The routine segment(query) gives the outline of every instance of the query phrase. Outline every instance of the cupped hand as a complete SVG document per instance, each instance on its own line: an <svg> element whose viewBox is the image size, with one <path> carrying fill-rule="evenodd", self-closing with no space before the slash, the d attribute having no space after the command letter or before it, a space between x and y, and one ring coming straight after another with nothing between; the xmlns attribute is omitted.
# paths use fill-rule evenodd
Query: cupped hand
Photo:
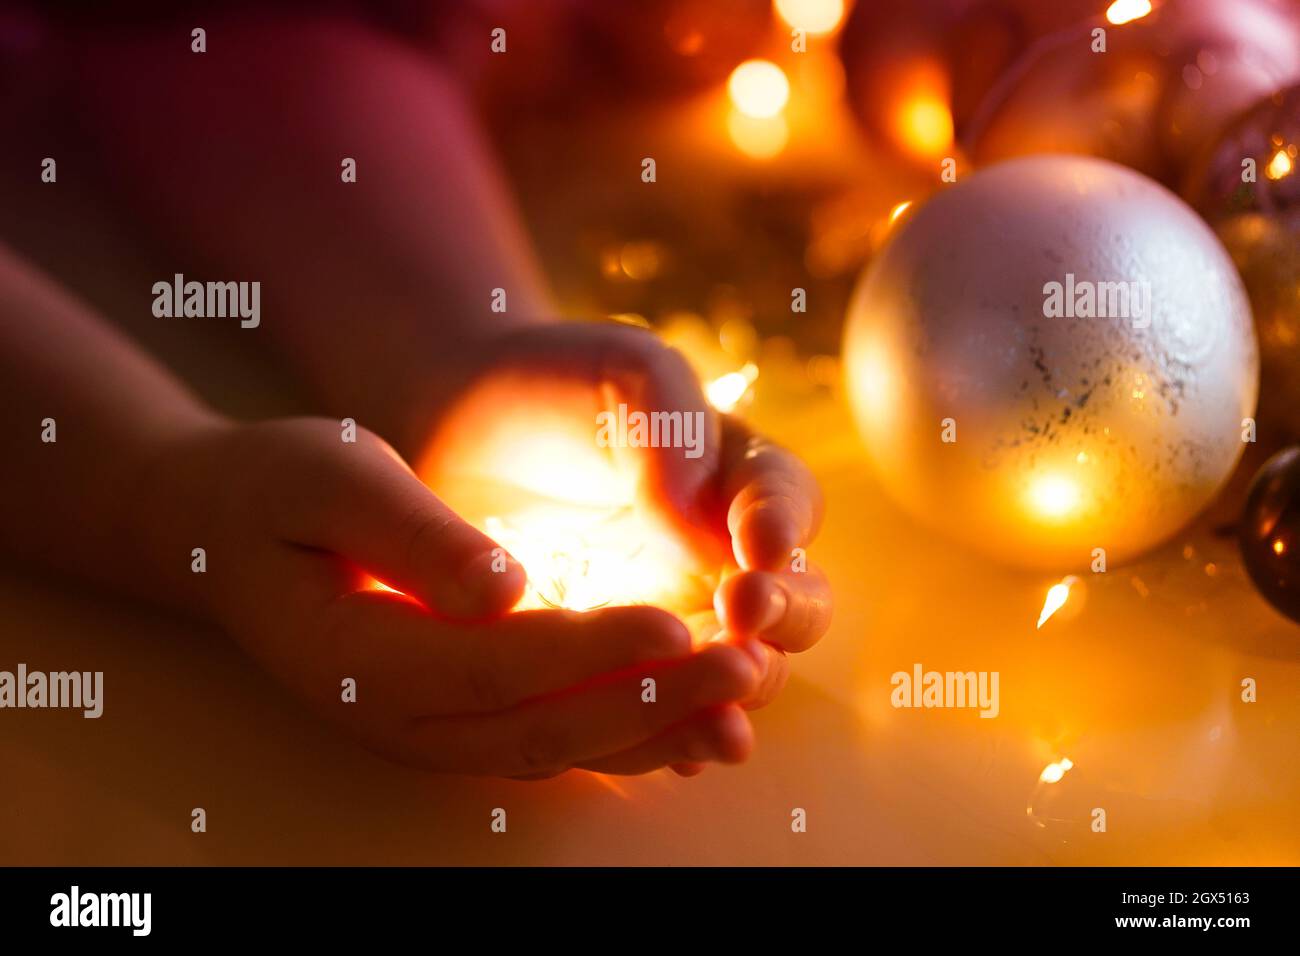
<svg viewBox="0 0 1300 956"><path fill-rule="evenodd" d="M644 773L664 766L744 760L752 745L751 727L739 704L762 692L761 665L741 648L719 645L693 652L686 627L669 613L652 607L613 607L580 614L554 609L507 614L525 587L525 571L492 541L451 512L385 443L361 429L350 443L336 420L292 419L206 432L184 451L185 474L222 478L205 522L210 606L250 654L327 718L347 727L369 747L399 761L438 771L521 777L549 776L574 767L612 773Z"/></svg>
<svg viewBox="0 0 1300 956"><path fill-rule="evenodd" d="M460 458L503 416L569 416L596 441L595 413L624 403L630 411L698 413L705 426L697 455L687 455L681 447L644 447L636 450L642 495L706 561L733 566L715 594L715 609L729 637L762 661L763 684L747 706L764 704L779 691L789 673L785 653L809 649L829 627L832 599L825 575L807 560L805 550L815 535L822 516L822 498L814 477L796 456L750 431L737 417L719 415L705 400L699 380L683 356L647 330L618 323L564 322L516 326L486 340L477 356L457 358L483 369L458 402L443 415L444 429L416 469L424 476L442 471L448 458Z"/></svg>

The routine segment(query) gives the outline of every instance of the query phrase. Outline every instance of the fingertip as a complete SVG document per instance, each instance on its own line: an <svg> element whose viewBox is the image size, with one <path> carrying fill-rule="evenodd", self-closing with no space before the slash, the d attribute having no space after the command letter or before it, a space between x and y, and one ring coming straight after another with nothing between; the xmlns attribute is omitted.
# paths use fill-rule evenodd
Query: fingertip
<svg viewBox="0 0 1300 956"><path fill-rule="evenodd" d="M697 699L700 706L733 702L745 699L756 691L762 679L758 665L752 657L739 647L723 644L712 644L698 652L698 666L705 671L697 692Z"/></svg>
<svg viewBox="0 0 1300 956"><path fill-rule="evenodd" d="M522 599L527 583L527 574L521 564L500 549L494 549L469 561L459 576L454 594L440 603L440 608L453 616L473 620L498 616L511 610Z"/></svg>
<svg viewBox="0 0 1300 956"><path fill-rule="evenodd" d="M764 659L763 679L757 693L742 704L745 710L754 710L766 706L774 700L784 687L789 675L789 661L784 651L764 642L752 642L758 644Z"/></svg>
<svg viewBox="0 0 1300 956"><path fill-rule="evenodd" d="M691 722L683 754L684 762L688 765L702 768L710 762L725 763L737 763L746 759L752 750L754 741L752 726L743 709L738 704L725 704L710 708L697 716Z"/></svg>
<svg viewBox="0 0 1300 956"><path fill-rule="evenodd" d="M632 644L636 661L670 660L688 656L692 650L692 639L689 630L683 621L668 611L648 605L605 607L587 613L590 623L602 630L608 630Z"/></svg>
<svg viewBox="0 0 1300 956"><path fill-rule="evenodd" d="M707 765L705 763L693 762L680 762L670 764L670 769L679 776L686 778L694 777L703 772Z"/></svg>
<svg viewBox="0 0 1300 956"><path fill-rule="evenodd" d="M798 519L789 503L781 499L768 497L754 501L742 513L737 523L733 541L733 548L737 562L745 569L774 569L788 565L795 548L799 546L801 534Z"/></svg>
<svg viewBox="0 0 1300 956"><path fill-rule="evenodd" d="M719 709L710 722L710 743L716 760L722 763L733 764L744 762L752 753L755 745L755 738L752 725L749 718L739 705L729 705Z"/></svg>
<svg viewBox="0 0 1300 956"><path fill-rule="evenodd" d="M772 627L783 619L789 606L789 597L774 573L765 571L742 571L724 580L714 595L715 611L728 632L737 636L754 636Z"/></svg>
<svg viewBox="0 0 1300 956"><path fill-rule="evenodd" d="M518 561L507 555L503 564L494 565L483 591L485 603L493 610L502 612L510 610L517 605L522 598L526 589L528 579L527 572Z"/></svg>

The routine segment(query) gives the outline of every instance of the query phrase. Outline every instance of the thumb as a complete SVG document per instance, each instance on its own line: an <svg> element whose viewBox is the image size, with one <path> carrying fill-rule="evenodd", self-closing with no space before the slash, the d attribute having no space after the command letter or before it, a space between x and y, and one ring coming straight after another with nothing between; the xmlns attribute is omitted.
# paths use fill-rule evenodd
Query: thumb
<svg viewBox="0 0 1300 956"><path fill-rule="evenodd" d="M368 433L358 433L358 442L343 444L334 438L319 460L311 461L308 476L293 475L293 490L280 501L276 521L281 537L298 544L329 550L349 559L387 585L415 597L438 615L457 620L483 619L507 612L520 600L527 580L522 566L489 537L462 519L426 487L387 444Z"/></svg>

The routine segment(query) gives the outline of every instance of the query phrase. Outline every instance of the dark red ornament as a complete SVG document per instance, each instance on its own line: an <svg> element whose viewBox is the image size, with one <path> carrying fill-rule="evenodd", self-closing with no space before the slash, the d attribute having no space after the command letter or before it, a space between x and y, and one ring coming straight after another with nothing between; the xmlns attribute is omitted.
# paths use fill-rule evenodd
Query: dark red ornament
<svg viewBox="0 0 1300 956"><path fill-rule="evenodd" d="M1272 605L1293 620L1300 622L1300 446L1293 446L1276 454L1263 465L1252 482L1239 533L1239 543L1245 566L1255 585Z"/></svg>

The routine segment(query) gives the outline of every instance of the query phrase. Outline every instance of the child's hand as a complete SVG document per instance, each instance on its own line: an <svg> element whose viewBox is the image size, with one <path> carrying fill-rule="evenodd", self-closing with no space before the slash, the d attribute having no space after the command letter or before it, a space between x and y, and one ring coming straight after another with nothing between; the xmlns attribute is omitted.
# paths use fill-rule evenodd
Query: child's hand
<svg viewBox="0 0 1300 956"><path fill-rule="evenodd" d="M821 521L821 494L810 472L794 455L752 434L738 419L719 415L706 402L697 379L684 358L649 332L623 324L551 323L516 326L484 343L470 355L458 350L451 363L479 370L442 421L452 433L465 426L471 435L494 416L543 406L583 420L595 440L596 424L589 409L607 407L611 399L628 404L630 410L700 412L706 425L700 457L687 457L681 448L644 448L637 453L644 456L644 492L680 532L719 565L732 555L739 569L722 582L715 599L716 611L728 632L764 661L764 691L751 705L768 700L781 688L787 673L785 653L805 650L818 640L830 623L831 597L826 577L796 551L809 545ZM435 472L439 455L456 455L464 443L453 435L441 450L436 437L428 461Z"/></svg>
<svg viewBox="0 0 1300 956"><path fill-rule="evenodd" d="M745 639L761 637L766 692L779 685L786 668L780 652L806 648L827 628L830 600L825 580L814 568L795 572L793 550L807 545L820 519L820 497L806 469L787 453L759 441L708 407L688 364L651 334L631 327L538 321L558 313L486 146L454 81L419 52L381 32L335 18L232 17L221 31L240 56L193 58L164 32L138 40L130 70L121 69L122 50L79 49L87 82L76 85L76 115L107 158L130 156L130 162L105 164L118 189L137 198L141 217L155 211L163 235L221 276L233 266L276 277L276 315L262 330L297 376L332 410L368 423L414 460L472 378L513 368L542 382L541 399L567 384L593 393L610 386L630 405L646 410L700 411L710 425L702 458L685 460L678 449L650 449L646 488L688 535L707 529L702 545L735 555L740 569L719 591L718 608L729 631ZM375 175L364 175L340 192L337 176L303 175L302 170L338 169L338 143L363 142ZM241 129L262 146L252 180L231 179L229 170L247 162L246 136L210 136L212 128ZM160 116L167 116L174 150L153 150ZM509 291L509 313L487 311L495 288Z"/></svg>
<svg viewBox="0 0 1300 956"><path fill-rule="evenodd" d="M369 747L404 762L439 771L512 776L547 776L575 766L610 773L639 773L682 762L743 760L752 745L750 726L737 702L757 699L764 683L756 660L738 648L718 645L692 654L687 629L672 615L651 607L610 608L587 613L533 611L504 615L525 587L524 571L510 558L494 561L495 543L451 513L384 442L362 431L354 444L342 442L339 422L301 418L204 432L169 463L167 483L194 482L211 506L205 517L206 579L212 608L250 653L327 717L352 729ZM644 679L655 679L655 702L643 702ZM355 680L355 703L345 702L345 680ZM405 593L376 590L370 575Z"/></svg>

